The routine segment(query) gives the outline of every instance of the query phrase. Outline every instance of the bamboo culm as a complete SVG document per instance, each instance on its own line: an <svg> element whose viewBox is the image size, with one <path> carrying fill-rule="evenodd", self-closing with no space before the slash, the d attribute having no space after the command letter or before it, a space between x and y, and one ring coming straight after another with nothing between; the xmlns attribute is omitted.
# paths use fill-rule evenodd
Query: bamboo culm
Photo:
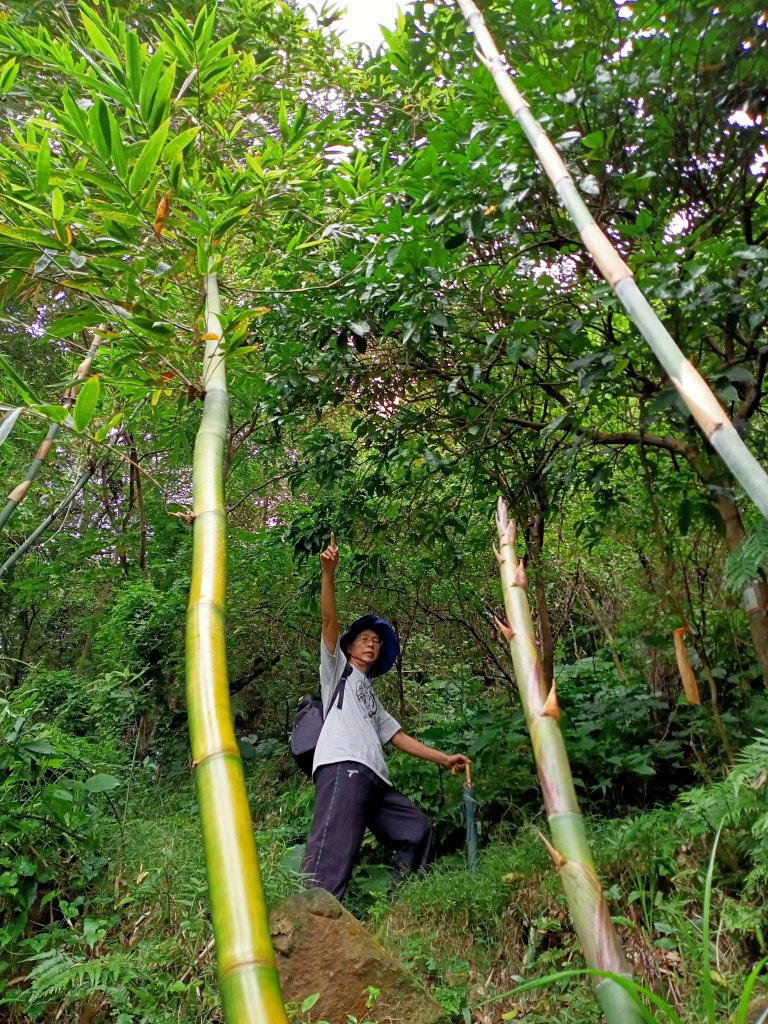
<svg viewBox="0 0 768 1024"><path fill-rule="evenodd" d="M547 845L562 882L568 903L570 915L588 967L626 978L630 975L591 856L559 723L559 708L554 681L550 689L545 683L526 592L527 584L525 570L515 551L516 533L503 501L499 498L496 522L500 544L496 554L500 567L507 622L498 624L509 643L518 688L529 731L552 838ZM640 1024L644 1019L641 1009L630 994L611 978L598 977L595 982L596 994L608 1024Z"/></svg>
<svg viewBox="0 0 768 1024"><path fill-rule="evenodd" d="M74 499L83 489L95 473L97 468L96 464L92 464L82 473L64 499L38 526L26 539L9 557L0 567L0 577L4 576L13 565L30 549L51 523L68 509Z"/></svg>
<svg viewBox="0 0 768 1024"><path fill-rule="evenodd" d="M474 0L456 0L468 26L475 36L478 55L491 74L502 98L521 127L543 169L549 177L562 204L570 215L599 271L612 287L629 316L646 341L688 408L705 437L764 516L768 519L768 474L749 450L707 383L681 351L634 280L632 272L592 217L558 151L532 113L515 84Z"/></svg>
<svg viewBox="0 0 768 1024"><path fill-rule="evenodd" d="M203 413L195 444L193 474L194 525L192 574L186 633L187 698L193 762L203 836L220 993L227 1024L287 1024L273 949L240 755L235 738L229 694L225 639L226 557L226 521L224 501L223 462L226 446L229 410L217 277L211 272L206 277L206 342L203 377L205 392Z"/></svg>
<svg viewBox="0 0 768 1024"><path fill-rule="evenodd" d="M47 459L60 428L60 423L53 422L50 426L42 442L28 468L24 478L9 495L5 506L0 512L0 530L7 523L26 496L39 472ZM98 349L104 340L104 326L95 331L90 347L76 371L74 380L66 392L62 404L62 408L69 409L75 404L79 384L88 374Z"/></svg>

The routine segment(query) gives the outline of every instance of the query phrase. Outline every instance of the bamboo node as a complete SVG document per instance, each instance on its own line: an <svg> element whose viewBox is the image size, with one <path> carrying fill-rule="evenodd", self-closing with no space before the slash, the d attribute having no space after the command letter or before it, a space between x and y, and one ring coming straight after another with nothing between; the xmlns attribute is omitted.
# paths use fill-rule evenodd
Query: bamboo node
<svg viewBox="0 0 768 1024"><path fill-rule="evenodd" d="M709 440L718 429L732 427L726 414L702 377L689 360L685 360L680 367L678 376L671 378L688 408L694 416Z"/></svg>

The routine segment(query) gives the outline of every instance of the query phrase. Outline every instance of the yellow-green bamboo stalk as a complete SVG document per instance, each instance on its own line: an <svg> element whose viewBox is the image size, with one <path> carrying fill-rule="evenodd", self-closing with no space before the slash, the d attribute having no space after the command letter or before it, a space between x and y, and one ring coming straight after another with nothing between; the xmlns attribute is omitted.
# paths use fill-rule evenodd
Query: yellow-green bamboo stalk
<svg viewBox="0 0 768 1024"><path fill-rule="evenodd" d="M24 478L10 493L5 506L0 513L0 529L6 524L24 499L49 455L60 427L59 423L53 422L47 432L27 470ZM89 349L76 371L73 381L65 393L62 403L63 408L69 410L75 403L80 382L87 376L97 351L104 339L104 328L100 327L95 332Z"/></svg>
<svg viewBox="0 0 768 1024"><path fill-rule="evenodd" d="M186 635L187 700L193 761L203 836L220 991L227 1024L287 1024L270 933L240 755L236 744L230 703L225 638L226 568L226 522L222 471L229 409L217 278L215 274L206 275L206 341L203 378L205 387L204 409L195 445L193 476L194 528L192 573Z"/></svg>
<svg viewBox="0 0 768 1024"><path fill-rule="evenodd" d="M515 549L516 531L509 519L503 500L499 498L496 521L500 546L496 552L500 567L507 623L498 623L509 643L518 687L529 731L550 828L552 842L547 844L566 893L570 914L588 967L629 978L630 974L592 861L559 722L559 709L555 684L549 690L544 679L526 592L527 582L524 566L519 560ZM599 977L594 987L608 1024L641 1024L644 1018L640 1009L624 988L610 978Z"/></svg>
<svg viewBox="0 0 768 1024"><path fill-rule="evenodd" d="M515 84L474 0L456 0L476 40L479 56L490 72L502 98L523 130L540 164L550 179L561 202L569 213L597 267L612 287L631 319L643 336L672 382L705 436L764 516L768 519L768 475L746 446L705 380L683 354L635 282L631 271L612 244L593 219L558 151L532 113Z"/></svg>

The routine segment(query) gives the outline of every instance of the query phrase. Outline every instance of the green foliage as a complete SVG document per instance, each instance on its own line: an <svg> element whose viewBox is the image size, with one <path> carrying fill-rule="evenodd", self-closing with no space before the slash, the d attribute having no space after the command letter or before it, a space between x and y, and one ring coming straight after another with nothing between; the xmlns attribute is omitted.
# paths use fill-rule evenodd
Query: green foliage
<svg viewBox="0 0 768 1024"><path fill-rule="evenodd" d="M763 575L768 557L768 522L764 519L760 519L755 523L754 527L747 535L736 550L729 555L727 562L727 584L734 594L741 595L745 588Z"/></svg>
<svg viewBox="0 0 768 1024"><path fill-rule="evenodd" d="M0 24L0 86L8 119L0 133L2 457L9 488L26 476L48 419L62 426L45 474L46 502L57 505L87 461L97 466L90 486L0 590L2 713L0 838L3 972L26 979L1 996L15 1015L109 1017L123 1024L217 1019L208 958L194 980L185 973L209 939L178 668L188 573L191 447L206 381L200 366L200 277L211 261L221 279L232 401L226 458L230 530L229 643L235 706L268 894L276 901L299 884L290 866L311 819L312 788L298 781L283 750L286 709L317 679L317 553L334 527L349 553L338 587L342 615L377 609L396 621L404 641L403 664L380 683L384 703L427 743L470 753L481 811L482 873L472 880L458 857L407 889L391 909L380 851L367 848L353 897L457 1016L523 978L579 962L554 877L531 827L541 823L540 797L506 652L491 625L500 597L488 530L497 493L508 496L526 539L539 624L548 612L563 726L580 796L595 818L591 825L626 941L660 992L700 990L702 869L713 830L725 819L714 872L713 908L720 926L722 1012L734 1006L745 962L765 950L764 741L754 735L766 712L737 594L764 569L765 528L750 522L730 479L590 263L502 107L452 4L414 4L377 57L343 52L290 4L237 0L229 4L67 5L6 1ZM560 144L592 210L761 458L765 323L764 30L753 5L629 5L490 2L484 7L502 45L513 43L521 88ZM729 774L710 709L681 706L670 636L685 620L708 656L737 761ZM433 817L441 855L461 847L460 784L430 764L396 757L392 778ZM561 977L549 994L531 990L504 1009L528 1020L595 1020L597 1011L579 981ZM62 400L95 330L107 337L72 409ZM3 537L10 553L37 524L41 512L30 496ZM723 572L723 502L749 531Z"/></svg>
<svg viewBox="0 0 768 1024"><path fill-rule="evenodd" d="M597 803L607 809L612 805L642 806L660 796L667 799L689 779L686 763L690 714L683 710L670 709L668 703L652 694L645 680L635 678L628 682L618 679L613 664L602 658L588 658L557 669L558 694L563 714L562 726L576 783L593 806Z"/></svg>
<svg viewBox="0 0 768 1024"><path fill-rule="evenodd" d="M69 735L87 737L100 744L111 743L117 746L135 730L146 701L146 685L142 679L129 670L107 672L92 679L83 678L65 669L52 670L37 666L25 676L22 693L29 696L39 708L39 713Z"/></svg>
<svg viewBox="0 0 768 1024"><path fill-rule="evenodd" d="M181 581L168 589L161 589L149 581L137 580L121 588L109 612L104 618L96 633L94 647L104 666L110 669L146 674L147 678L157 684L164 673L171 670L181 645L181 632L186 597Z"/></svg>
<svg viewBox="0 0 768 1024"><path fill-rule="evenodd" d="M40 721L46 716L31 692L14 700L0 702L2 801L0 805L0 864L0 954L5 972L15 960L43 951L49 942L58 940L84 916L90 889L109 863L104 853L105 836L115 829L116 806L113 799L122 782L124 759L113 744L76 738ZM44 919L51 928L47 936L37 928Z"/></svg>

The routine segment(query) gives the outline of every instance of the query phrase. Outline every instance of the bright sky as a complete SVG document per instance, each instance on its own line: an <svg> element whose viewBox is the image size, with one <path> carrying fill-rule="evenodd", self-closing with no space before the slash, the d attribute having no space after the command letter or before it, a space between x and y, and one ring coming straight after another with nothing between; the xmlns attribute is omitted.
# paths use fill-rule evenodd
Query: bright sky
<svg viewBox="0 0 768 1024"><path fill-rule="evenodd" d="M406 0L380 0L338 0L332 5L341 9L346 8L346 12L338 23L338 28L348 42L365 42L375 51L382 39L378 26L383 23L387 27L394 26L397 15L397 8L406 9L409 5ZM299 0L305 7L311 5L318 10L322 5L322 0Z"/></svg>

